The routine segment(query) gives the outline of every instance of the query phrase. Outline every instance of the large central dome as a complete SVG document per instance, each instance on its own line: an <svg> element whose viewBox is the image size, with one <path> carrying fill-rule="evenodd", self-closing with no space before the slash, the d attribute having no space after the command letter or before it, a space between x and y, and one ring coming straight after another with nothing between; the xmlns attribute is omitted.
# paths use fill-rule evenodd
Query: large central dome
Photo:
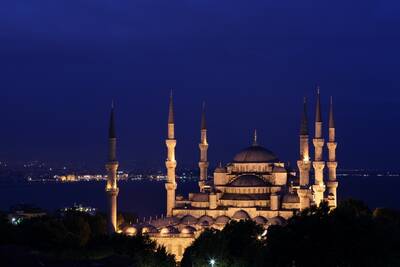
<svg viewBox="0 0 400 267"><path fill-rule="evenodd" d="M234 158L234 163L268 163L277 162L278 160L274 153L267 149L257 144L255 144L238 153Z"/></svg>

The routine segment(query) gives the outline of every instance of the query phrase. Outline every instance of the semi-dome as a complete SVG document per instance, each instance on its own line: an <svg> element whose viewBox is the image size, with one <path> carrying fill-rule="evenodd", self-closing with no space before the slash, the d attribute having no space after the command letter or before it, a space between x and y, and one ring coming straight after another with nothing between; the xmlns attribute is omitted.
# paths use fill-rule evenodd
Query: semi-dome
<svg viewBox="0 0 400 267"><path fill-rule="evenodd" d="M147 225L143 227L141 231L143 235L144 233L144 235L147 234L151 234L158 233L158 232L157 228L152 225Z"/></svg>
<svg viewBox="0 0 400 267"><path fill-rule="evenodd" d="M181 220L181 224L188 225L193 225L197 223L197 219L191 215L188 215L184 216Z"/></svg>
<svg viewBox="0 0 400 267"><path fill-rule="evenodd" d="M229 223L230 222L230 218L227 216L223 215L216 218L218 219L215 220L215 224L218 225L225 225Z"/></svg>
<svg viewBox="0 0 400 267"><path fill-rule="evenodd" d="M176 229L176 228L172 226L170 226L162 228L160 232L162 236L163 235L176 234L180 232Z"/></svg>
<svg viewBox="0 0 400 267"><path fill-rule="evenodd" d="M229 186L238 187L262 187L268 185L266 184L268 183L258 176L254 175L241 175L230 183Z"/></svg>
<svg viewBox="0 0 400 267"><path fill-rule="evenodd" d="M250 219L250 217L246 211L242 210L235 212L235 214L231 217L235 220L245 220Z"/></svg>
<svg viewBox="0 0 400 267"><path fill-rule="evenodd" d="M227 171L227 169L225 167L224 168L220 162L220 165L215 169L214 173L226 173Z"/></svg>
<svg viewBox="0 0 400 267"><path fill-rule="evenodd" d="M276 162L279 160L278 159L273 152L259 145L255 144L239 152L234 158L234 163L271 163Z"/></svg>
<svg viewBox="0 0 400 267"><path fill-rule="evenodd" d="M268 221L265 217L261 216L256 216L258 217L253 218L253 220L256 224L261 225L265 225Z"/></svg>
<svg viewBox="0 0 400 267"><path fill-rule="evenodd" d="M205 215L201 217L200 217L198 221L198 225L203 226L201 227L206 227L210 226L214 223L214 219L212 217Z"/></svg>
<svg viewBox="0 0 400 267"><path fill-rule="evenodd" d="M195 233L196 231L197 230L193 227L189 226L185 226L185 227L181 229L181 234L186 235L191 235Z"/></svg>
<svg viewBox="0 0 400 267"><path fill-rule="evenodd" d="M286 221L283 217L279 216L275 216L277 217L270 218L268 221L269 224L272 225L283 225L287 222Z"/></svg>
<svg viewBox="0 0 400 267"><path fill-rule="evenodd" d="M129 236L135 236L138 232L137 228L134 226L128 226L123 229L123 233Z"/></svg>
<svg viewBox="0 0 400 267"><path fill-rule="evenodd" d="M215 170L214 172L217 173L226 173L226 169L223 165L222 167L222 162L220 162L218 166Z"/></svg>

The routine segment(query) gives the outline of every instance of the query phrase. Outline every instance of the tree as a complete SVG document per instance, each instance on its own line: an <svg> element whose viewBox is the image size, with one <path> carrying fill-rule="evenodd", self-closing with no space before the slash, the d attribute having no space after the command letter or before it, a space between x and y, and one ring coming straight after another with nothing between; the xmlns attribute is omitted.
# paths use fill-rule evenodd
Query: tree
<svg viewBox="0 0 400 267"><path fill-rule="evenodd" d="M257 266L261 266L261 257L263 249L265 245L265 241L260 238L264 231L263 227L258 226L252 220L238 222L234 221L230 223L221 231L211 229L207 230L186 250L182 261L181 266L209 266L209 261L213 258L216 262L217 266L222 267L229 266L234 267Z"/></svg>
<svg viewBox="0 0 400 267"><path fill-rule="evenodd" d="M284 226L269 226L266 240L257 241L256 235L261 233L262 228L249 221L243 222L233 222L227 225L223 231L207 230L185 252L181 266L209 266L209 259L215 259L218 267L228 266L232 267L241 266L308 267L318 266L331 267L400 266L400 212L386 209L378 209L373 212L361 201L349 200L340 203L336 209L331 211L326 202L318 207L314 206L293 216Z"/></svg>

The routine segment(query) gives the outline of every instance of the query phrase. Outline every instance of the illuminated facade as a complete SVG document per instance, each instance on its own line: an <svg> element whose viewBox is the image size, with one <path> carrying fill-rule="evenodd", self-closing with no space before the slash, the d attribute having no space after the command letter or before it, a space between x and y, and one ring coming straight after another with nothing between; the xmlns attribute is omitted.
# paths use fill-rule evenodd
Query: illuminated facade
<svg viewBox="0 0 400 267"><path fill-rule="evenodd" d="M326 200L333 209L337 205L336 152L335 129L333 117L333 105L332 100L329 115L329 142L327 142L329 157L326 163L323 158L325 143L323 138L320 94L318 89L316 109L314 148L314 161L310 155L307 109L305 99L300 131L300 147L299 159L297 163L298 171L292 170L271 151L260 145L255 131L252 144L235 155L231 163L224 166L220 165L214 170L213 179L209 179L207 172L209 165L207 154L208 146L206 121L204 105L201 119L200 142L199 147L200 151L199 170L200 168L199 192L190 193L187 198L176 196L177 183L176 178L176 171L177 163L175 155L175 149L176 145L174 111L172 93L170 98L168 122L168 132L166 141L167 153L166 166L167 170L166 193L166 217L135 225L124 225L120 230L128 235L135 235L140 232L148 235L160 244L165 246L169 252L176 255L178 261L182 258L184 251L203 230L210 227L221 229L231 220L252 220L266 228L270 225L283 224L297 212L313 205L317 205ZM107 188L111 188L112 196L118 196L118 191L114 173L118 165L115 158L115 153L110 153L110 163L107 164L110 176ZM109 219L113 220L116 211L112 208ZM328 180L324 176L326 165L328 169ZM116 208L116 202L111 198L111 206ZM314 177L310 179L311 167L314 171ZM111 140L110 151L115 149Z"/></svg>

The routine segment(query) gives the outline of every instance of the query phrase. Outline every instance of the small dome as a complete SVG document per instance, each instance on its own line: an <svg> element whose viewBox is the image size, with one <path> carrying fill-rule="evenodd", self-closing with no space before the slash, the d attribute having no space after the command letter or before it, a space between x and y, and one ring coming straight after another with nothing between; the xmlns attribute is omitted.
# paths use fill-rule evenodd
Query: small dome
<svg viewBox="0 0 400 267"><path fill-rule="evenodd" d="M188 225L192 225L196 224L198 220L194 217L191 215L188 215L184 216L181 220L181 224Z"/></svg>
<svg viewBox="0 0 400 267"><path fill-rule="evenodd" d="M237 220L245 220L250 219L250 217L246 211L242 210L236 212L235 213L232 217L232 219Z"/></svg>
<svg viewBox="0 0 400 267"><path fill-rule="evenodd" d="M160 232L162 236L163 235L176 234L180 232L175 228L171 226L169 226L167 227L162 228Z"/></svg>
<svg viewBox="0 0 400 267"><path fill-rule="evenodd" d="M268 185L268 183L258 176L254 175L242 175L237 178L230 183L229 182L229 186L238 187L263 187L267 185Z"/></svg>
<svg viewBox="0 0 400 267"><path fill-rule="evenodd" d="M138 231L136 227L132 226L128 226L123 229L123 233L129 236L133 236L137 235Z"/></svg>
<svg viewBox="0 0 400 267"><path fill-rule="evenodd" d="M229 223L231 219L227 216L223 216L225 215L217 217L216 221L215 219L215 224L218 225L225 225Z"/></svg>
<svg viewBox="0 0 400 267"><path fill-rule="evenodd" d="M176 217L168 217L164 219L166 223L168 223L170 225L176 225L180 223L180 219Z"/></svg>
<svg viewBox="0 0 400 267"><path fill-rule="evenodd" d="M271 218L268 221L269 224L272 225L283 225L287 222L286 221L283 217L279 216Z"/></svg>
<svg viewBox="0 0 400 267"><path fill-rule="evenodd" d="M274 155L274 153L263 147L256 144L254 145L249 147L243 150L237 154L234 158L234 163L270 163L277 162L278 158Z"/></svg>
<svg viewBox="0 0 400 267"><path fill-rule="evenodd" d="M220 164L215 170L214 172L217 173L227 173L227 169L226 168L221 165L223 164Z"/></svg>
<svg viewBox="0 0 400 267"><path fill-rule="evenodd" d="M297 194L293 192L294 193L288 193L284 195L283 199L283 203L299 203L300 201L300 199L298 195Z"/></svg>
<svg viewBox="0 0 400 267"><path fill-rule="evenodd" d="M253 221L257 223L255 224L261 225L265 225L268 221L265 217L261 216L258 216L254 218L253 217Z"/></svg>
<svg viewBox="0 0 400 267"><path fill-rule="evenodd" d="M212 225L213 223L214 225L214 219L212 217L205 215L200 218L199 217L198 224L199 225L203 227L207 227Z"/></svg>
<svg viewBox="0 0 400 267"><path fill-rule="evenodd" d="M147 225L143 227L142 230L142 234L151 234L158 233L158 232L157 228L151 225Z"/></svg>
<svg viewBox="0 0 400 267"><path fill-rule="evenodd" d="M181 234L186 235L191 235L195 233L196 231L197 230L193 227L189 226L185 226L183 229L182 227Z"/></svg>

